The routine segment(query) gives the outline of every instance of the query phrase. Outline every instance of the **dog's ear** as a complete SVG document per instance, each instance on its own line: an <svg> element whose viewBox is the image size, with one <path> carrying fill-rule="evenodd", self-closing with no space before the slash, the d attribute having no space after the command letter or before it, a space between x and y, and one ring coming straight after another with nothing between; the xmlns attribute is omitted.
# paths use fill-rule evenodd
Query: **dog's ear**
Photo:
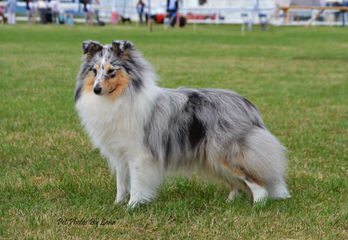
<svg viewBox="0 0 348 240"><path fill-rule="evenodd" d="M98 42L89 40L83 42L82 45L83 54L87 54L87 57L91 58L92 57L93 57L95 53L103 49L103 45Z"/></svg>
<svg viewBox="0 0 348 240"><path fill-rule="evenodd" d="M116 55L124 59L125 59L129 58L129 54L130 50L134 49L134 44L129 41L125 40L116 40L112 42L112 48Z"/></svg>

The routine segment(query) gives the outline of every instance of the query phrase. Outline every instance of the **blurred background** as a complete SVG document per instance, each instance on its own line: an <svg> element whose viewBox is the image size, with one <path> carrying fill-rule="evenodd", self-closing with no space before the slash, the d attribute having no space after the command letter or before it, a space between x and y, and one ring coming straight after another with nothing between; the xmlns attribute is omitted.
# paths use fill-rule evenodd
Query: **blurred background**
<svg viewBox="0 0 348 240"><path fill-rule="evenodd" d="M13 25L13 13L15 13L15 20L20 21L27 21L30 23L50 23L67 24L72 25L76 23L86 22L87 25L96 24L102 26L108 23L116 24L120 23L129 23L134 22L138 24L147 23L149 19L158 24L168 24L173 27L171 23L173 21L183 28L187 23L212 24L248 24L250 30L251 24L296 25L346 25L348 2L347 0L175 0L146 0L142 1L136 0L20 0L9 0L7 1L0 1L0 20L3 24L7 22Z"/></svg>

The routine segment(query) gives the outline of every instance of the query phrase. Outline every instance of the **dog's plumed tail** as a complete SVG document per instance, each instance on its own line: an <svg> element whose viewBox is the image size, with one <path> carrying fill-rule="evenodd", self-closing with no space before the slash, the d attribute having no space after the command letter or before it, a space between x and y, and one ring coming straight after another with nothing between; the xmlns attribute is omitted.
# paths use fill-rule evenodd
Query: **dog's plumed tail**
<svg viewBox="0 0 348 240"><path fill-rule="evenodd" d="M253 176L261 180L267 190L269 198L276 198L281 199L291 197L288 191L284 180L286 173L287 162L286 153L286 149L267 129L255 127L249 133L246 137L245 146L243 153L245 161L243 161L245 170Z"/></svg>
<svg viewBox="0 0 348 240"><path fill-rule="evenodd" d="M227 200L232 201L239 192L239 190L243 190L249 192L254 202L264 202L267 198L280 199L290 198L285 181L286 169L287 165L286 150L284 146L263 126L255 126L248 131L243 140L238 143L233 142L227 150L227 156L217 161L210 161L213 165L209 168L214 170L228 182L231 188L230 194Z"/></svg>

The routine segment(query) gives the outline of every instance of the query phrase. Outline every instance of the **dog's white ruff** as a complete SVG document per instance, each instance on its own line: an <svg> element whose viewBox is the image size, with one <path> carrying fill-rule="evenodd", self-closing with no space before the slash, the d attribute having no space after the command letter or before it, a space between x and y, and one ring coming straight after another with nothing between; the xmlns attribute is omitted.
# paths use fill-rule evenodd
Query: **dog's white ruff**
<svg viewBox="0 0 348 240"><path fill-rule="evenodd" d="M146 119L150 113L153 99L157 96L156 91L159 89L155 86L151 86L147 91L144 91L133 98L130 105L128 99L125 105L125 98L131 97L126 95L122 96L116 101L112 101L107 98L98 96L92 93L83 93L76 104L76 108L85 127L95 147L100 149L101 153L108 159L109 166L113 172L117 172L117 193L115 203L122 203L126 201L126 197L130 193L131 197L128 204L133 207L136 203L141 203L153 199L156 195L156 190L162 179L161 172L144 146L143 141L144 137L143 133L144 124Z"/></svg>

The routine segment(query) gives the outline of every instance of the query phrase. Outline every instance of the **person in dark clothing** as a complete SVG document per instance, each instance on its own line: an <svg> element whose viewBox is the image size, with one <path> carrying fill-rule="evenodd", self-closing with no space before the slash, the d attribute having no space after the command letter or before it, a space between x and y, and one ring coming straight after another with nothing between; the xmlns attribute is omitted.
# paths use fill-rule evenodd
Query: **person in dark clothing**
<svg viewBox="0 0 348 240"><path fill-rule="evenodd" d="M93 12L91 8L91 0L87 0L83 1L83 9L85 14L85 18L86 26L93 26Z"/></svg>
<svg viewBox="0 0 348 240"><path fill-rule="evenodd" d="M48 5L46 1L47 0L40 0L37 2L37 6L40 16L40 20L41 24L46 24L47 22L47 15Z"/></svg>
<svg viewBox="0 0 348 240"><path fill-rule="evenodd" d="M176 21L177 14L178 10L178 0L167 0L167 13L169 14L170 18L170 25L173 29L174 28Z"/></svg>
<svg viewBox="0 0 348 240"><path fill-rule="evenodd" d="M139 0L136 6L137 8L137 12L139 16L139 21L140 25L143 25L143 19L144 9L146 5L145 4L142 0Z"/></svg>

